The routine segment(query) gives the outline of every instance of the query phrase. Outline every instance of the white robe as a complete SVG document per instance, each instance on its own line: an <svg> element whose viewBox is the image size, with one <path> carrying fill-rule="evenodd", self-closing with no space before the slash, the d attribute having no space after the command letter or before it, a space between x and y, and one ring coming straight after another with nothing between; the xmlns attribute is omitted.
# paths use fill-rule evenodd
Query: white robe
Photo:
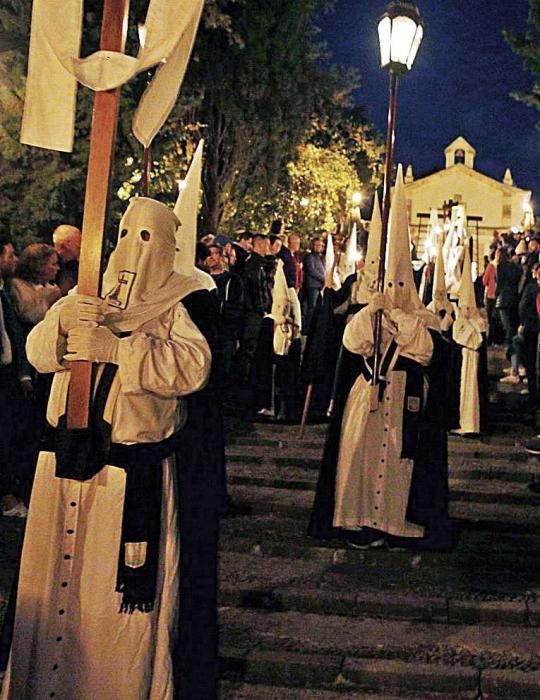
<svg viewBox="0 0 540 700"><path fill-rule="evenodd" d="M423 527L407 521L406 514L413 464L412 459L401 459L403 414L406 378L406 372L393 370L389 372L383 399L376 411L370 412L370 385L362 374L358 377L349 394L343 417L336 478L334 526L349 529L369 527L399 536L422 537L424 533ZM394 323L393 338L399 346L400 354L424 365L429 363L433 350L433 342L427 328L419 317L396 309L390 313ZM369 309L365 308L356 314L346 328L343 343L349 351L368 356L372 355L373 333Z"/></svg>
<svg viewBox="0 0 540 700"><path fill-rule="evenodd" d="M122 595L115 592L126 472L110 465L86 482L55 478L55 455L43 451L39 457L22 554L14 633L10 661L1 696L2 700L35 700L52 697L58 700L173 700L172 655L177 625L179 573L179 540L174 458L164 459L160 549L156 600L153 613L119 614ZM126 444L144 441L157 442L171 434L182 419L178 397L203 387L211 364L208 344L192 322L181 302L128 337L120 340L119 369L104 413L112 418L112 441ZM31 362L42 371L57 371L48 409L48 419L54 424L64 409L69 372L60 370L59 362L65 343L58 335L58 311L53 308L29 337L28 351Z"/></svg>
<svg viewBox="0 0 540 700"><path fill-rule="evenodd" d="M461 346L462 359L460 381L460 403L459 407L460 425L454 432L461 434L480 433L480 408L478 379L479 357L479 349L483 341L482 333L486 332L485 321L478 315L473 318L460 317L458 309L458 317L452 328L454 342Z"/></svg>

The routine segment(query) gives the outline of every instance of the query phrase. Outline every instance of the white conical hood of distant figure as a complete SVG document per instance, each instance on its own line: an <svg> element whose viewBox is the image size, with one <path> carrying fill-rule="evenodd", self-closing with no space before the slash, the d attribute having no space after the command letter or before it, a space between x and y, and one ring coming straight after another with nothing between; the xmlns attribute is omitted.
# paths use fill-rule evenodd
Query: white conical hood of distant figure
<svg viewBox="0 0 540 700"><path fill-rule="evenodd" d="M328 233L326 242L325 261L325 286L337 290L341 287L341 283L339 279L338 273L335 267L335 254L332 234Z"/></svg>
<svg viewBox="0 0 540 700"><path fill-rule="evenodd" d="M355 273L356 269L357 255L357 227L354 222L351 233L347 241L345 255L342 255L338 267L339 276L342 284L350 275Z"/></svg>
<svg viewBox="0 0 540 700"><path fill-rule="evenodd" d="M360 281L356 296L357 303L362 304L367 304L371 297L372 292L375 291L379 265L380 250L382 230L381 212L377 192L375 192L374 197L372 216L370 226L364 266L360 273Z"/></svg>
<svg viewBox="0 0 540 700"><path fill-rule="evenodd" d="M195 276L195 258L197 235L197 225L199 198L201 188L202 160L204 141L200 140L186 176L181 185L177 200L174 208L174 212L180 223L176 238L176 253L174 263L174 269L179 275L190 276Z"/></svg>
<svg viewBox="0 0 540 700"><path fill-rule="evenodd" d="M443 230L441 226L438 214L438 210L436 208L432 208L430 212L430 220L428 234L425 240L423 258L426 263L431 262L437 257L438 249L442 244L442 238Z"/></svg>
<svg viewBox="0 0 540 700"><path fill-rule="evenodd" d="M452 313L454 308L448 298L446 289L444 263L442 251L442 245L439 245L435 262L432 292L432 299L427 308L439 317L441 324L441 330L448 330L453 321Z"/></svg>
<svg viewBox="0 0 540 700"><path fill-rule="evenodd" d="M274 279L274 285L272 291L272 304L271 315L275 322L280 323L284 323L288 315L289 298L288 289L283 267L283 261L278 259Z"/></svg>

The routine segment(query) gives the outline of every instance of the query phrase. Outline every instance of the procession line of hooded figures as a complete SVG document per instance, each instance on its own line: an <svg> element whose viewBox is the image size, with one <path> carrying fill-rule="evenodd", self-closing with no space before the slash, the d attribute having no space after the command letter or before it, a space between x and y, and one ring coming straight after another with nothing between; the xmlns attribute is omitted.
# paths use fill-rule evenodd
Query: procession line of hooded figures
<svg viewBox="0 0 540 700"><path fill-rule="evenodd" d="M101 297L80 295L76 289L56 303L28 335L27 358L39 372L55 373L47 409L48 435L38 458L19 569L1 637L7 666L1 700L173 700L211 700L217 696L217 554L219 523L225 504L224 443L215 373L217 303L211 278L195 268L195 239L202 152L200 143L174 210L146 196L132 199L119 225L117 244L104 273ZM381 231L378 210L375 206L364 272L334 291L332 279L322 295L320 319L330 322L338 305L349 310L331 337L339 374L328 382L334 405L310 526L312 536L357 538L357 543L445 550L452 544L448 513L447 428L465 431L479 431L478 384L483 327L474 303L466 242L457 228L447 273L459 280L456 305L450 306L442 282L441 253L437 259L433 300L426 310L413 283L402 172L399 168L391 213L384 293L373 293ZM172 108L190 52L204 2L179 3L174 0L151 0L147 17L148 39L135 59L106 51L79 60L82 0L34 0L23 141L38 146L70 151L77 80L96 90L110 90L152 65L160 65L139 105L133 124L134 135L147 147ZM274 355L285 358L298 343L298 304L277 270L271 324ZM72 360L93 363L93 389L88 430L69 431L66 420ZM382 359L373 402L373 318L383 311ZM448 382L451 361L459 381ZM455 417L447 415L453 392ZM457 317L449 338L452 311Z"/></svg>
<svg viewBox="0 0 540 700"><path fill-rule="evenodd" d="M216 562L219 520L224 504L224 455L219 405L211 370L216 305L210 277L194 268L194 244L184 226L196 212L201 152L194 159L195 174L181 194L175 212L151 198L133 198L120 223L118 241L104 274L102 299L72 293L57 302L28 336L28 358L39 372L55 372L48 408L49 442L39 456L14 604L6 626L10 645L10 660L1 697L13 700L43 698L214 698L217 692ZM456 305L449 304L443 272L443 248L438 246L431 304L423 306L413 281L402 173L399 167L391 208L384 294L374 292L381 233L379 208L375 205L364 269L344 285L352 304L341 336L334 404L309 530L315 538L344 538L359 545L447 551L452 543L448 509L447 432L452 426L463 432L479 432L478 378L484 327L474 303L468 246L458 235L452 245L452 276L458 281ZM91 360L94 364L94 394L89 431L75 436L65 427L71 360ZM274 350L285 354L291 335L279 329L291 300L285 286L273 308ZM372 399L374 316L383 310L381 357L375 408ZM344 308L339 292L327 286L319 308ZM456 403L457 424L448 413L453 399ZM456 382L447 370L452 364Z"/></svg>

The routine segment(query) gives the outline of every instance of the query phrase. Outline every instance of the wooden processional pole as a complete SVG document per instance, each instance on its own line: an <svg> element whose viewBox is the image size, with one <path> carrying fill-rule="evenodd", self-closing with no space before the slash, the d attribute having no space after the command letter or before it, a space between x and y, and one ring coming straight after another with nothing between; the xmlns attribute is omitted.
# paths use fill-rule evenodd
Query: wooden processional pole
<svg viewBox="0 0 540 700"><path fill-rule="evenodd" d="M377 280L377 292L384 292L385 274L385 266L390 208L391 181L393 162L397 100L398 74L391 70L389 86L389 102L386 147L386 155L383 194L381 239ZM372 381L372 386L377 387L379 382L380 350L382 335L382 310L376 313L375 318L374 347L374 367ZM371 410L376 410L378 403L378 389L372 393L371 402Z"/></svg>
<svg viewBox="0 0 540 700"><path fill-rule="evenodd" d="M120 87L112 90L96 92L93 112L82 230L82 239L78 283L78 293L87 295L100 296L101 266L111 169L113 161L120 93ZM68 404L67 425L69 429L82 429L88 425L92 370L92 363L88 361L71 362L71 379ZM104 6L99 49L124 53L129 11L129 0L104 0Z"/></svg>

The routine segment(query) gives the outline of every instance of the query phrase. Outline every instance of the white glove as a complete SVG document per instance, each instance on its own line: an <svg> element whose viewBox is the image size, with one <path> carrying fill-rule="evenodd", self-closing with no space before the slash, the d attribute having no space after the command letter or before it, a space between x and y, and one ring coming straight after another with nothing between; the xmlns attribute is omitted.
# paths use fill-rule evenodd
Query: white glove
<svg viewBox="0 0 540 700"><path fill-rule="evenodd" d="M369 302L368 307L370 315L374 316L378 311L383 310L388 306L387 300L385 295L382 291L373 293Z"/></svg>
<svg viewBox="0 0 540 700"><path fill-rule="evenodd" d="M73 329L77 327L88 327L95 326L104 320L103 305L103 300L99 298L91 296L78 294L71 294L66 297L59 314L59 318L60 330L63 335L67 335Z"/></svg>
<svg viewBox="0 0 540 700"><path fill-rule="evenodd" d="M107 327L101 326L95 327L76 327L69 332L67 340L67 354L63 357L67 361L73 361L84 360L94 362L105 362L118 364L118 354L119 340Z"/></svg>

